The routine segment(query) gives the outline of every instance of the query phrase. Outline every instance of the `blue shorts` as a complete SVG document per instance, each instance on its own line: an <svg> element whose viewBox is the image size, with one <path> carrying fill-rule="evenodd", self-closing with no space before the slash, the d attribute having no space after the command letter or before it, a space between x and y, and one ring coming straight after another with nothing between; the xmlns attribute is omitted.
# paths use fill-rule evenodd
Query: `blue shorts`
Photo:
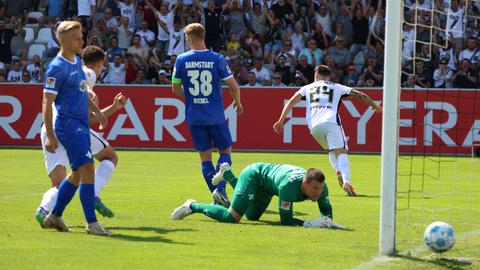
<svg viewBox="0 0 480 270"><path fill-rule="evenodd" d="M230 132L226 120L224 123L215 125L188 125L189 127L195 149L199 151L205 151L210 150L214 146L220 150L228 149L232 144L232 140Z"/></svg>
<svg viewBox="0 0 480 270"><path fill-rule="evenodd" d="M57 137L59 142L63 145L67 153L71 169L74 171L78 169L81 166L88 163L93 163L93 156L90 149L90 128L79 121L75 119L69 119L55 124L55 133Z"/></svg>

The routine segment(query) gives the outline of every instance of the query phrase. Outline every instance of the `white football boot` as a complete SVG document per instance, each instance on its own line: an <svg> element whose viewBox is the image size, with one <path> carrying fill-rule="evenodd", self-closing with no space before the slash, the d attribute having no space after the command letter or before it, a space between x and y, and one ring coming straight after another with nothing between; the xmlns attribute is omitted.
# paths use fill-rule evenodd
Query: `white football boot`
<svg viewBox="0 0 480 270"><path fill-rule="evenodd" d="M212 184L216 186L217 185L223 180L224 180L224 178L223 176L225 172L231 170L231 165L225 162L221 164L218 172L213 176L212 180Z"/></svg>
<svg viewBox="0 0 480 270"><path fill-rule="evenodd" d="M52 213L49 213L46 217L44 221L44 227L47 228L53 228L59 231L64 232L69 232L70 230L67 225L66 226L62 218L57 216Z"/></svg>
<svg viewBox="0 0 480 270"><path fill-rule="evenodd" d="M187 216L192 214L193 213L190 207L192 203L196 203L197 201L192 199L188 199L186 202L172 212L171 216L173 220L180 220Z"/></svg>
<svg viewBox="0 0 480 270"><path fill-rule="evenodd" d="M85 229L88 235L89 234L101 236L113 236L114 234L110 231L107 229L103 228L103 226L98 222L91 222L93 223L88 223L85 228Z"/></svg>

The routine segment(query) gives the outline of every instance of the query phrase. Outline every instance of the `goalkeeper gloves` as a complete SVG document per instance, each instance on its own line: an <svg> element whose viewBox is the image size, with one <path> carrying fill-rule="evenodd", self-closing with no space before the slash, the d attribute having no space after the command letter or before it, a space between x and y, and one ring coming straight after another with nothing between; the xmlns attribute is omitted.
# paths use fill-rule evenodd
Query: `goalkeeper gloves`
<svg viewBox="0 0 480 270"><path fill-rule="evenodd" d="M322 216L322 217L312 220L310 220L304 221L303 226L307 228L324 228L339 229L344 230L347 228L335 222L334 222L331 218L326 216Z"/></svg>

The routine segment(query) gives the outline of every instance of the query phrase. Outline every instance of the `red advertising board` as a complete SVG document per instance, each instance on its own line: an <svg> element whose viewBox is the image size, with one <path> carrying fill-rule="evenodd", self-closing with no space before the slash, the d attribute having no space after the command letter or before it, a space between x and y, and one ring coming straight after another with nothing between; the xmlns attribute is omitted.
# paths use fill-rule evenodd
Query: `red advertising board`
<svg viewBox="0 0 480 270"><path fill-rule="evenodd" d="M461 154L469 154L472 142L480 142L480 91L439 90L404 90L401 95L399 140L401 152ZM109 126L102 134L114 147L127 148L186 149L192 149L190 136L185 122L184 103L172 94L170 88L163 87L123 86L98 86L94 89L99 95L101 107L109 105L116 93L121 92L129 98L125 108L118 113L109 118ZM305 112L304 101L296 106L285 123L285 128L283 134L274 134L272 127L279 115L284 104L296 90L286 88L242 88L242 101L245 113L237 116L231 105L231 98L226 90L224 94L225 111L234 142L234 149L251 150L281 150L316 151L322 149L310 135L304 118ZM39 132L42 122L41 109L42 85L21 85L5 84L0 86L0 146L40 146ZM381 147L381 125L382 117L360 102L352 99L344 99L340 114L350 150L357 152L379 152ZM382 99L382 89L362 90L380 104Z"/></svg>

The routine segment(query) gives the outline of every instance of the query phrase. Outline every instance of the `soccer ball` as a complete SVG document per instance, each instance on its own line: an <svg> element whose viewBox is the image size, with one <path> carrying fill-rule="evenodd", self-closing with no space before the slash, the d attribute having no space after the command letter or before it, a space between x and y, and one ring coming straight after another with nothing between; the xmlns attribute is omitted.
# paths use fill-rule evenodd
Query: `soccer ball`
<svg viewBox="0 0 480 270"><path fill-rule="evenodd" d="M427 247L433 252L438 253L444 252L450 249L454 246L456 240L454 231L452 227L448 224L444 222L437 221L429 225L426 229L424 233L424 240Z"/></svg>

